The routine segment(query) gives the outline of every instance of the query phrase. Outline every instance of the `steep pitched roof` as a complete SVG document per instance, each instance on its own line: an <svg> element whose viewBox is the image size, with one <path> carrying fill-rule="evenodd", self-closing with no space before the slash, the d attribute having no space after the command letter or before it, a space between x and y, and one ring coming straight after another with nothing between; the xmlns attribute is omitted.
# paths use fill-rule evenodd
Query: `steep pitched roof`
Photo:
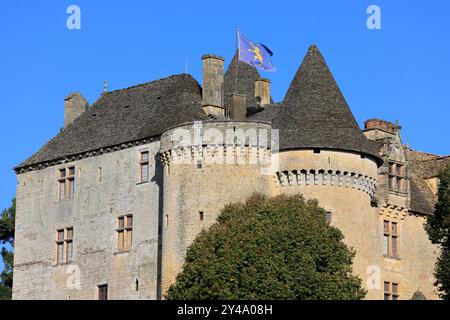
<svg viewBox="0 0 450 320"><path fill-rule="evenodd" d="M409 150L408 154L409 158L410 168L410 205L409 210L415 212L426 214L433 214L434 210L434 206L437 200L437 196L424 180L431 177L436 177L441 169L450 164L450 156L446 156L444 157L414 150Z"/></svg>
<svg viewBox="0 0 450 320"><path fill-rule="evenodd" d="M201 89L198 83L191 75L181 74L124 89L111 92L104 94L83 114L31 157L19 165L16 169L65 157L141 139L157 136L168 128L185 122L206 119L206 116L201 107Z"/></svg>
<svg viewBox="0 0 450 320"><path fill-rule="evenodd" d="M329 69L322 55L316 46L311 46L308 51L288 90L283 102L278 106L270 107L254 116L252 119L271 120L273 127L280 129L280 149L308 149L312 148L333 149L359 152L371 156L380 162L376 144L366 138L361 131Z"/></svg>
<svg viewBox="0 0 450 320"><path fill-rule="evenodd" d="M224 105L228 107L231 105L231 100L230 96L234 93L242 94L246 95L246 103L247 109L253 107L257 106L255 99L255 82L260 76L257 70L253 67L242 62L238 60L238 54L237 51L228 67L226 72L224 76ZM235 85L237 80L237 86Z"/></svg>

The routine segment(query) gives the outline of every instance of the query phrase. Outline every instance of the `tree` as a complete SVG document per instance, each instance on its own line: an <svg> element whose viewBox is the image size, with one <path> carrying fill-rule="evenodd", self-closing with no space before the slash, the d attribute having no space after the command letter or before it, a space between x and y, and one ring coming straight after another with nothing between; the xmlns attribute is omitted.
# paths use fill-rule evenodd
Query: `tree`
<svg viewBox="0 0 450 320"><path fill-rule="evenodd" d="M15 218L16 205L16 201L17 200L13 199L11 207L2 211L0 218L0 245L8 245L12 247L14 246ZM12 292L13 270L13 252L9 251L5 248L2 247L1 254L5 267L0 276L0 300L11 299Z"/></svg>
<svg viewBox="0 0 450 320"><path fill-rule="evenodd" d="M432 243L436 244L440 247L441 251L436 263L435 274L436 281L435 284L437 286L441 299L450 300L450 165L449 165L441 171L439 175L440 184L438 191L438 200L435 206L435 210L434 214L428 218L425 228Z"/></svg>
<svg viewBox="0 0 450 320"><path fill-rule="evenodd" d="M352 260L355 254L342 242L343 236L339 230L327 224L324 210L319 207L317 201L305 201L302 195L267 198L261 195L254 195L244 204L235 204L225 207L218 218L218 222L206 231L202 231L187 251L186 260L183 270L177 277L176 283L169 288L168 299L182 300L186 299L203 300L215 299L220 300L248 299L252 300L267 299L362 299L366 293L361 287L361 280L352 274Z"/></svg>

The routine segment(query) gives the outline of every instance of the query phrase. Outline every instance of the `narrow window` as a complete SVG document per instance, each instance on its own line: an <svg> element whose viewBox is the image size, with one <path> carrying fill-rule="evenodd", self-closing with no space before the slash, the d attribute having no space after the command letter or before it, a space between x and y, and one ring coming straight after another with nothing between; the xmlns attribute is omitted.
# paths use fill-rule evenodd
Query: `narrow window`
<svg viewBox="0 0 450 320"><path fill-rule="evenodd" d="M75 167L70 167L68 170L68 175L67 179L68 187L68 198L71 199L72 199L74 195L75 183Z"/></svg>
<svg viewBox="0 0 450 320"><path fill-rule="evenodd" d="M199 219L200 221L204 221L204 213L205 212L201 211L199 213Z"/></svg>
<svg viewBox="0 0 450 320"><path fill-rule="evenodd" d="M397 166L397 176L402 177L404 176L404 166L399 164Z"/></svg>
<svg viewBox="0 0 450 320"><path fill-rule="evenodd" d="M198 161L197 162L197 169L202 169L202 161L200 160Z"/></svg>
<svg viewBox="0 0 450 320"><path fill-rule="evenodd" d="M72 261L73 257L73 228L67 228L66 231L66 237L65 241L66 251L66 263L68 263Z"/></svg>
<svg viewBox="0 0 450 320"><path fill-rule="evenodd" d="M384 282L384 300L391 300L390 285L390 283L388 282Z"/></svg>
<svg viewBox="0 0 450 320"><path fill-rule="evenodd" d="M123 217L119 217L118 220L118 227L117 231L118 239L118 245L117 247L118 251L124 251L125 245L124 240L125 242L124 234L125 218Z"/></svg>
<svg viewBox="0 0 450 320"><path fill-rule="evenodd" d="M331 221L331 212L326 212L326 219L327 223L329 223L330 225Z"/></svg>
<svg viewBox="0 0 450 320"><path fill-rule="evenodd" d="M396 186L398 191L403 192L404 189L403 184L403 179L401 177L397 177Z"/></svg>
<svg viewBox="0 0 450 320"><path fill-rule="evenodd" d="M384 254L385 256L389 256L390 254L389 245L390 247L389 239L390 241L390 230L389 225L390 225L389 221L384 221Z"/></svg>
<svg viewBox="0 0 450 320"><path fill-rule="evenodd" d="M392 221L391 228L392 226L391 231L392 251L392 256L398 258L398 236L397 223L393 222Z"/></svg>
<svg viewBox="0 0 450 320"><path fill-rule="evenodd" d="M145 152L141 152L140 167L141 182L148 182L149 180L149 152L147 151L143 151Z"/></svg>
<svg viewBox="0 0 450 320"><path fill-rule="evenodd" d="M98 300L108 300L108 285L106 284L104 285L99 285L98 288Z"/></svg>
<svg viewBox="0 0 450 320"><path fill-rule="evenodd" d="M57 230L57 237L56 241L57 247L57 264L61 264L64 263L64 230Z"/></svg>
<svg viewBox="0 0 450 320"><path fill-rule="evenodd" d="M398 300L399 295L398 292L398 284L394 283L392 283L392 300Z"/></svg>
<svg viewBox="0 0 450 320"><path fill-rule="evenodd" d="M58 199L60 200L64 200L66 196L66 169L61 169L59 170L58 185L59 185L58 192Z"/></svg>
<svg viewBox="0 0 450 320"><path fill-rule="evenodd" d="M394 163L389 163L389 174L394 175L395 175L396 168L396 164Z"/></svg>
<svg viewBox="0 0 450 320"><path fill-rule="evenodd" d="M133 226L133 217L132 215L128 215L126 218L126 239L125 250L130 250L132 246L132 242L133 236L132 238Z"/></svg>

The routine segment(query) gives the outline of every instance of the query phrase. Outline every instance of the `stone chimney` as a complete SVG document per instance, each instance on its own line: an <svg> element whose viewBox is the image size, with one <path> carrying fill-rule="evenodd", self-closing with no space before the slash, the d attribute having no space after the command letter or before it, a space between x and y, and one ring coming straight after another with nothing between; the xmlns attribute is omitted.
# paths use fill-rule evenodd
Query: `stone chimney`
<svg viewBox="0 0 450 320"><path fill-rule="evenodd" d="M364 123L365 127L364 131L375 130L380 130L386 133L395 134L399 133L400 129L401 131L401 126L398 125L398 123L394 123L387 121L379 119L369 119Z"/></svg>
<svg viewBox="0 0 450 320"><path fill-rule="evenodd" d="M71 124L77 118L88 109L89 104L87 100L79 93L70 93L65 99L65 105L64 124L64 128Z"/></svg>
<svg viewBox="0 0 450 320"><path fill-rule="evenodd" d="M231 119L235 120L236 121L245 121L246 119L246 111L247 113L246 104L246 95L244 94L237 94L235 93L231 95L231 106L230 115Z"/></svg>
<svg viewBox="0 0 450 320"><path fill-rule="evenodd" d="M271 103L270 94L270 83L271 83L269 79L262 78L258 78L255 82L255 97L256 101L259 106L263 107Z"/></svg>
<svg viewBox="0 0 450 320"><path fill-rule="evenodd" d="M217 116L225 116L225 108L223 105L223 94L224 72L224 58L210 54L202 56L203 68L202 66L203 78L203 84L202 89L203 93L202 102L202 106L204 110L208 115Z"/></svg>

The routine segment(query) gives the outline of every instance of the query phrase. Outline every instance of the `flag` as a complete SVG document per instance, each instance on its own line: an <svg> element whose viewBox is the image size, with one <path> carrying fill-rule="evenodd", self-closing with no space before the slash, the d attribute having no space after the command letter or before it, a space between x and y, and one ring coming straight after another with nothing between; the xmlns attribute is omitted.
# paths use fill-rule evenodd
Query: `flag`
<svg viewBox="0 0 450 320"><path fill-rule="evenodd" d="M262 44L253 42L247 38L239 31L237 31L238 41L238 49L239 60L256 68L260 70L271 72L277 71L276 69L272 64L270 58L274 53L266 46Z"/></svg>

